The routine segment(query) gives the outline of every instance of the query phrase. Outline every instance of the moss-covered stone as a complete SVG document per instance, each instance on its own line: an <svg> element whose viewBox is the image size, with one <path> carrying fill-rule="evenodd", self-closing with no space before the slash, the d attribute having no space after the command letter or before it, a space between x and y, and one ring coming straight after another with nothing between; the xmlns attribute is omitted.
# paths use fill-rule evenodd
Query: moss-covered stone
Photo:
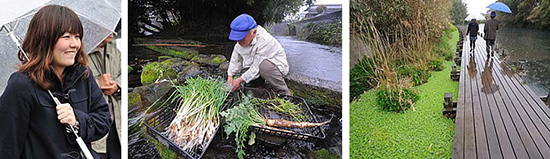
<svg viewBox="0 0 550 159"><path fill-rule="evenodd" d="M198 55L193 56L190 60L190 61L194 61L194 62L198 61L199 58Z"/></svg>
<svg viewBox="0 0 550 159"><path fill-rule="evenodd" d="M144 86L145 85L152 83L158 79L173 79L177 76L174 70L171 65L173 63L164 61L163 63L155 62L149 63L144 66L143 67L143 71L141 75L141 82Z"/></svg>
<svg viewBox="0 0 550 159"><path fill-rule="evenodd" d="M171 49L166 47L158 46L148 46L146 47L150 49L165 55L170 56L178 58L183 58L189 60L199 54L199 52L195 51L182 51ZM159 56L159 60L164 60L160 58Z"/></svg>
<svg viewBox="0 0 550 159"><path fill-rule="evenodd" d="M143 66L143 70L141 76L141 83L145 85L145 84L149 84L153 82L158 76L157 72L153 69L157 67L158 67L159 63L157 62L152 62L154 63L150 63Z"/></svg>
<svg viewBox="0 0 550 159"><path fill-rule="evenodd" d="M312 151L310 153L310 157L308 158L317 159L339 159L342 157L338 155L329 151L326 149L320 149L322 150L318 150Z"/></svg>
<svg viewBox="0 0 550 159"><path fill-rule="evenodd" d="M215 64L220 64L226 61L226 60L223 59L219 57L216 57L214 58L209 62Z"/></svg>
<svg viewBox="0 0 550 159"><path fill-rule="evenodd" d="M159 56L158 59L160 61L164 61L164 60L172 58L172 56Z"/></svg>
<svg viewBox="0 0 550 159"><path fill-rule="evenodd" d="M208 64L209 61L210 63L210 57L208 55L200 54L199 53L197 60L194 62L197 62L203 65Z"/></svg>
<svg viewBox="0 0 550 159"><path fill-rule="evenodd" d="M138 93L132 92L134 93L129 93L128 96L128 107L131 108L135 107L136 106L141 103L141 97Z"/></svg>
<svg viewBox="0 0 550 159"><path fill-rule="evenodd" d="M306 85L298 82L286 79L285 80L286 82L293 95L296 96L304 98L307 102L313 105L319 105L317 106L325 105L332 106L341 107L342 101L342 94L338 92L331 91L327 89L311 86Z"/></svg>
<svg viewBox="0 0 550 159"><path fill-rule="evenodd" d="M158 151L161 158L166 159L171 159L180 158L182 157L178 157L176 153L169 149L169 148L158 141L156 140L152 137L148 135L145 135L149 142L151 142L155 147Z"/></svg>
<svg viewBox="0 0 550 159"><path fill-rule="evenodd" d="M173 63L171 59L167 59L163 61L162 60L161 64L170 65L174 64Z"/></svg>
<svg viewBox="0 0 550 159"><path fill-rule="evenodd" d="M228 61L224 61L226 62L221 63L218 68L219 69L225 72L226 71L228 70L229 62Z"/></svg>

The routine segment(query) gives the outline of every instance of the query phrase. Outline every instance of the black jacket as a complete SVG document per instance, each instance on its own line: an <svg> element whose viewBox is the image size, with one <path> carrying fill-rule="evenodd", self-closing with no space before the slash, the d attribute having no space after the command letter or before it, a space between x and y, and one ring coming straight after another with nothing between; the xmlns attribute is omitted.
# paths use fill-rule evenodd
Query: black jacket
<svg viewBox="0 0 550 159"><path fill-rule="evenodd" d="M26 73L16 72L10 76L6 89L0 98L0 124L2 127L0 130L0 158L70 158L78 156L79 148L76 143L74 134L67 133L65 127L57 118L56 105L48 92L37 85L32 81ZM45 77L54 83L54 88L50 89L62 103L68 103L72 106L80 128L79 135L85 142L95 158L99 156L91 149L90 142L99 139L109 132L110 120L108 107L102 95L102 93L95 81L91 72L88 79L83 75L86 70L85 66L73 66L65 68L66 73L62 84L52 71Z"/></svg>
<svg viewBox="0 0 550 159"><path fill-rule="evenodd" d="M466 35L468 35L472 37L476 37L479 30L479 27L478 23L469 23Z"/></svg>

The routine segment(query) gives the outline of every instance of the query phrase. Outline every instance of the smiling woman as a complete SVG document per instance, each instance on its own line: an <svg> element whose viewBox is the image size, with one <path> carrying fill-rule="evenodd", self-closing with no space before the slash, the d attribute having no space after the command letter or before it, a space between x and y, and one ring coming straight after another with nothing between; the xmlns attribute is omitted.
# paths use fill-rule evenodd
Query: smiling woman
<svg viewBox="0 0 550 159"><path fill-rule="evenodd" d="M90 79L91 72L87 66L87 57L82 46L83 27L77 15L69 8L56 5L49 5L40 9L31 20L22 47L26 52L20 51L18 55L22 63L17 71L10 76L7 86L0 99L0 125L4 126L0 131L0 157L5 158L84 158L80 155L84 148L77 145L76 133L84 140L86 147L90 147L90 143L104 136L109 130L110 123L109 116L109 110L100 90L94 79ZM69 125L76 128L77 133L68 130ZM96 153L92 152L94 158L100 158ZM59 101L54 100L56 97Z"/></svg>
<svg viewBox="0 0 550 159"><path fill-rule="evenodd" d="M65 67L68 67L74 64L75 60L75 56L78 50L80 50L81 44L82 43L79 34L64 33L62 37L58 39L54 48L53 55L53 60L52 65L57 75L61 79L62 75L58 73L62 73Z"/></svg>

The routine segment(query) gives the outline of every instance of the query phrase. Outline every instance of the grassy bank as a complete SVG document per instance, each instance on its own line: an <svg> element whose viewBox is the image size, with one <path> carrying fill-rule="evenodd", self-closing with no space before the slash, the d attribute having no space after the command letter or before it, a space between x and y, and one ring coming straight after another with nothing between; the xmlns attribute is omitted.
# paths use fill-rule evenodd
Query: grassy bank
<svg viewBox="0 0 550 159"><path fill-rule="evenodd" d="M350 158L451 158L454 129L454 120L445 118L442 114L442 107L444 93L452 91L455 101L457 97L459 83L452 81L449 76L454 61L443 61L444 69L441 71L431 72L431 76L426 83L413 88L419 92L420 99L416 102L412 108L402 113L396 113L383 110L377 105L376 96L377 89L372 89L361 95L359 99L350 104ZM458 41L458 32L455 28L451 31L447 31L445 36L441 37L441 42L438 46L439 51L443 51L442 56L456 49L456 41Z"/></svg>
<svg viewBox="0 0 550 159"><path fill-rule="evenodd" d="M442 71L432 72L432 76L427 83L414 88L419 91L420 99L414 106L414 108L402 113L396 113L384 111L376 105L376 101L375 90L371 90L363 94L360 99L350 104L350 150L351 158L361 157L374 158L451 158L454 129L454 120L445 118L441 113L442 109L443 97L445 92L453 92L455 100L458 92L458 82L453 82L449 77L450 67L454 62L445 60L444 64L446 68Z"/></svg>

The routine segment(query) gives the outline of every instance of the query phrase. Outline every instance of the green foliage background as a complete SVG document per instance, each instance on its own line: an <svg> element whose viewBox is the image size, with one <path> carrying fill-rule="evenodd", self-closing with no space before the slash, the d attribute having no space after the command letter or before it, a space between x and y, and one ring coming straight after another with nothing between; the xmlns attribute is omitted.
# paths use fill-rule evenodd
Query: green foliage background
<svg viewBox="0 0 550 159"><path fill-rule="evenodd" d="M451 17L454 24L463 24L465 20L465 18L468 16L467 11L467 5L463 2L460 0L453 0L453 5L451 9Z"/></svg>
<svg viewBox="0 0 550 159"><path fill-rule="evenodd" d="M528 27L544 29L550 29L550 0L498 0L501 2L509 6L512 12L514 12L510 14L506 13L497 13L497 20L501 21L503 25L518 27Z"/></svg>
<svg viewBox="0 0 550 159"><path fill-rule="evenodd" d="M175 30L164 34L169 35L199 35L222 36L227 36L229 33L228 29L231 22L235 17L243 13L246 13L254 17L258 24L262 25L282 21L286 16L298 12L300 5L311 5L314 0L199 0L156 0L152 1L148 0L130 0L128 5L130 9L128 14L129 22L129 33L135 36L139 36L140 27L144 24L151 24L150 16L153 15L159 20L162 25L164 30Z"/></svg>

